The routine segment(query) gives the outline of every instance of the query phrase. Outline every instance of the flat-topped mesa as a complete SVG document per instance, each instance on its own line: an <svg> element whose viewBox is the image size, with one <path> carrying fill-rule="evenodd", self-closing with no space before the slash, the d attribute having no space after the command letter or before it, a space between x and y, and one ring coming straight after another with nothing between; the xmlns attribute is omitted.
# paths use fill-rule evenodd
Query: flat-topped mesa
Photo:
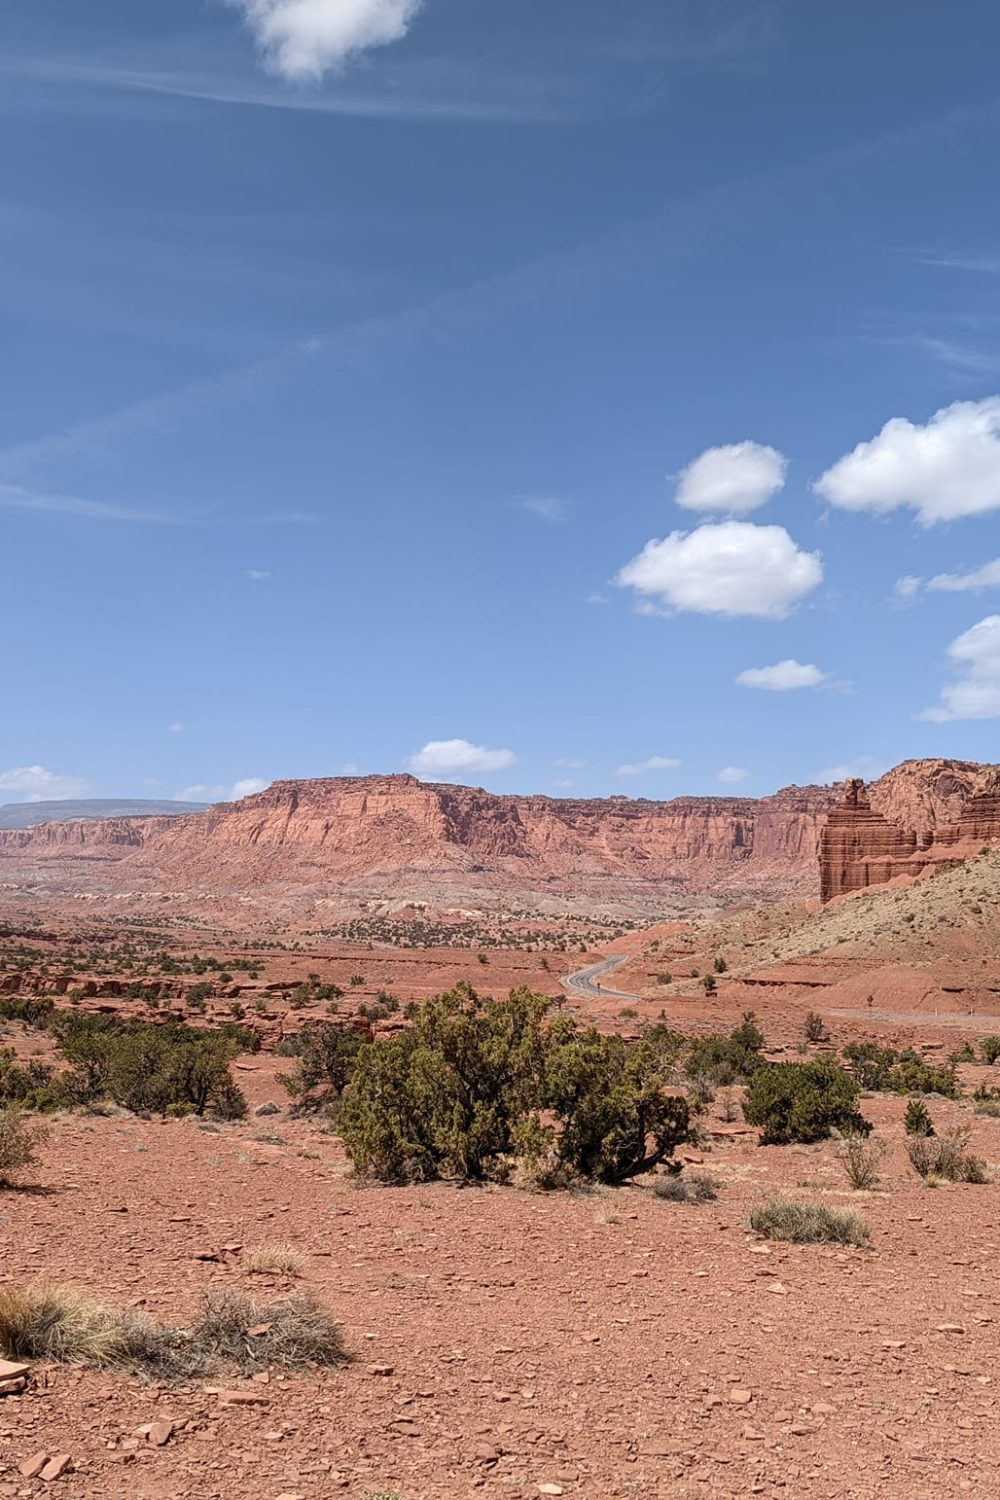
<svg viewBox="0 0 1000 1500"><path fill-rule="evenodd" d="M893 866L912 857L917 850L919 841L915 832L900 828L872 809L863 781L853 779L846 781L842 800L830 810L820 835L820 875L821 899L825 902L836 896L884 882L892 878Z"/></svg>

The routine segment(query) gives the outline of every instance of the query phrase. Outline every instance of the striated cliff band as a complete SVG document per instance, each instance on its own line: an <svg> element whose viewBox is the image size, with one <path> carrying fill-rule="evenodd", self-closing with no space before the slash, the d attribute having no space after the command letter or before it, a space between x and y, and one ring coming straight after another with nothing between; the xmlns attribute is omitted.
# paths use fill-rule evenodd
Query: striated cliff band
<svg viewBox="0 0 1000 1500"><path fill-rule="evenodd" d="M875 800L880 783L866 792L863 781L847 781L841 801L831 809L820 837L820 884L822 901L904 877L917 878L949 868L978 853L985 846L1000 844L1000 773L993 767L981 769L970 790L958 798L943 795L932 805L920 798L887 802L897 816L889 818ZM907 768L899 767L890 777Z"/></svg>
<svg viewBox="0 0 1000 1500"><path fill-rule="evenodd" d="M0 832L0 887L98 901L237 905L248 914L314 917L365 907L389 911L418 902L441 908L486 908L549 914L597 912L661 915L693 904L819 894L816 867L821 831L838 796L830 786L790 787L766 798L686 797L664 802L627 799L577 800L495 795L479 789L419 782L409 775L278 782L256 795L200 813L167 820L116 818ZM907 761L869 788L870 808L890 824L932 830L958 823L984 769L968 762ZM857 863L854 844L842 862ZM892 855L913 852L893 844Z"/></svg>

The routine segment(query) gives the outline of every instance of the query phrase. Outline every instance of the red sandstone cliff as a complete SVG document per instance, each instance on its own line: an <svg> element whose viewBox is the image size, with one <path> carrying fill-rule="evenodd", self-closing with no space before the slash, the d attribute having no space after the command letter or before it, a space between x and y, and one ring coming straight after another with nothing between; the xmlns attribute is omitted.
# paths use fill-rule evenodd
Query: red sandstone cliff
<svg viewBox="0 0 1000 1500"><path fill-rule="evenodd" d="M276 783L264 792L198 814L166 820L119 819L0 832L0 879L29 880L37 875L58 888L230 897L263 905L291 900L311 906L340 898L427 899L433 903L563 906L568 896L627 901L710 894L736 898L814 891L820 830L836 798L830 787L788 788L768 798L680 798L665 802L626 799L574 800L493 795L479 789L423 783L403 775ZM910 762L872 787L873 809L921 809L932 825L959 817L980 768L952 762ZM913 851L895 830L882 853L895 859ZM845 865L863 857L867 846L856 841L839 856Z"/></svg>
<svg viewBox="0 0 1000 1500"><path fill-rule="evenodd" d="M960 761L905 762L877 782L867 795L860 780L847 781L842 800L831 809L820 837L820 881L822 901L903 876L916 877L952 866L978 852L982 846L1000 844L1000 771L995 767L985 768Z"/></svg>

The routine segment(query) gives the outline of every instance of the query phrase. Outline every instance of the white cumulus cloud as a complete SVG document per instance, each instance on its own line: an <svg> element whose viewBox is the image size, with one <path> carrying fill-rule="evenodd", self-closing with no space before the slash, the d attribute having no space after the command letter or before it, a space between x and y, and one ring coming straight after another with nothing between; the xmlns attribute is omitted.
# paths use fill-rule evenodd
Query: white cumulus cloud
<svg viewBox="0 0 1000 1500"><path fill-rule="evenodd" d="M821 582L823 575L820 554L801 551L783 526L763 526L748 522L728 521L706 524L689 533L678 531L661 540L653 540L617 574L617 585L633 588L648 601L655 600L667 611L689 611L733 617L784 618L802 598Z"/></svg>
<svg viewBox="0 0 1000 1500"><path fill-rule="evenodd" d="M266 789L271 783L261 778L252 777L240 780L232 784L196 784L183 788L175 794L174 800L186 802L233 802Z"/></svg>
<svg viewBox="0 0 1000 1500"><path fill-rule="evenodd" d="M240 11L255 38L269 69L293 81L317 81L328 71L341 67L353 55L403 39L423 0L225 0L232 7Z"/></svg>
<svg viewBox="0 0 1000 1500"><path fill-rule="evenodd" d="M972 591L1000 586L1000 559L996 559L974 570L959 574L940 574L931 578L926 586L929 591L961 592Z"/></svg>
<svg viewBox="0 0 1000 1500"><path fill-rule="evenodd" d="M1000 717L1000 614L986 617L954 640L947 650L958 674L956 681L946 685L942 691L940 704L926 710L918 717L933 722L947 722L955 720L982 720Z"/></svg>
<svg viewBox="0 0 1000 1500"><path fill-rule="evenodd" d="M667 771L674 770L680 767L681 761L675 758L659 756L652 756L641 762L622 764L617 769L617 775L627 777L643 775L648 772Z"/></svg>
<svg viewBox="0 0 1000 1500"><path fill-rule="evenodd" d="M675 498L679 505L692 510L742 515L763 505L784 486L788 460L776 449L749 440L735 444L714 447L705 451L680 473Z"/></svg>
<svg viewBox="0 0 1000 1500"><path fill-rule="evenodd" d="M89 789L89 784L83 778L55 773L39 765L13 768L0 774L0 792L16 794L18 800L30 802L73 799L84 795Z"/></svg>
<svg viewBox="0 0 1000 1500"><path fill-rule="evenodd" d="M1000 510L1000 395L975 402L957 402L938 411L924 426L902 417L892 418L873 439L859 444L824 473L813 485L814 491L835 506L849 510L885 513L901 507L911 507L923 526Z"/></svg>
<svg viewBox="0 0 1000 1500"><path fill-rule="evenodd" d="M751 773L748 769L736 766L726 766L718 774L718 782L725 784L738 784L748 779Z"/></svg>
<svg viewBox="0 0 1000 1500"><path fill-rule="evenodd" d="M759 668L749 668L739 673L735 680L737 684L750 688L774 692L784 692L815 687L828 680L828 674L814 664L802 664L793 659L785 659L773 665Z"/></svg>
<svg viewBox="0 0 1000 1500"><path fill-rule="evenodd" d="M409 768L414 775L431 779L438 779L449 774L475 774L505 770L516 763L517 757L510 749L491 749L476 745L463 738L429 742L408 760Z"/></svg>

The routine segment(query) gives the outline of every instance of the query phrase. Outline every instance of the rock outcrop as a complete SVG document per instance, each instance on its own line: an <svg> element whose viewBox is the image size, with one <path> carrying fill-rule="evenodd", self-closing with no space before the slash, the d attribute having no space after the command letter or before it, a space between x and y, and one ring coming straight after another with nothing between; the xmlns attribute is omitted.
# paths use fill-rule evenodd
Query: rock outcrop
<svg viewBox="0 0 1000 1500"><path fill-rule="evenodd" d="M822 901L905 876L915 878L953 866L987 846L1000 844L1000 771L954 762L941 761L928 763L908 762L892 771L868 793L860 779L846 781L842 798L830 811L820 836L820 888ZM919 828L905 826L886 811L921 820ZM914 769L927 767L923 774L914 776Z"/></svg>

